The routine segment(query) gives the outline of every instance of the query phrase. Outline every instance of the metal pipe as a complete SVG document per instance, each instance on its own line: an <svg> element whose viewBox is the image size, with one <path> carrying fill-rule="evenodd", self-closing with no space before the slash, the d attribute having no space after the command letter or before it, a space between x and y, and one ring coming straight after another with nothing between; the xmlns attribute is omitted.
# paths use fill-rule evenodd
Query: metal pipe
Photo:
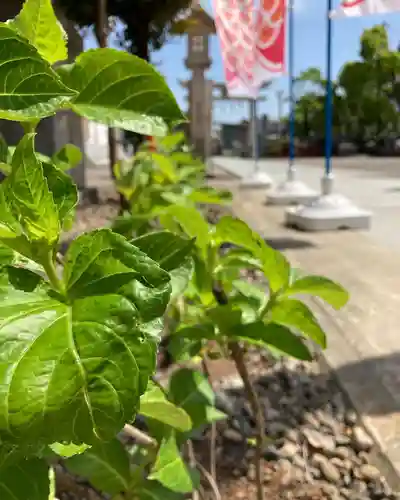
<svg viewBox="0 0 400 500"><path fill-rule="evenodd" d="M332 20L330 15L332 8L332 0L327 0L327 44L326 51L327 49L326 88L325 115L325 177L332 177L332 139L333 125L333 98L332 75Z"/></svg>
<svg viewBox="0 0 400 500"><path fill-rule="evenodd" d="M289 157L288 180L293 180L295 175L295 164L294 166L295 158L295 104L294 87L295 83L294 70L294 0L290 0L288 9L289 41L288 67L289 71L289 99L290 103L289 120Z"/></svg>
<svg viewBox="0 0 400 500"><path fill-rule="evenodd" d="M257 99L255 98L250 100L250 109L251 123L252 145L252 151L254 162L254 173L257 173L259 170L259 148L257 118Z"/></svg>

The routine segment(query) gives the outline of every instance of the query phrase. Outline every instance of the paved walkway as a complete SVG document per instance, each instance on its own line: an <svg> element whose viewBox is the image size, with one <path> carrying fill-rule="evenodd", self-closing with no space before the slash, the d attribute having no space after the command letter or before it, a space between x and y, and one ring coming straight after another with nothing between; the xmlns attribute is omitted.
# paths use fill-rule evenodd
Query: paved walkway
<svg viewBox="0 0 400 500"><path fill-rule="evenodd" d="M400 250L400 158L380 158L356 157L355 158L334 160L335 183L336 191L348 197L360 207L369 210L373 213L372 224L370 232L371 236L382 244L394 249ZM298 178L314 189L319 190L321 177L323 170L323 160L319 159L302 160L298 160ZM214 159L214 163L240 177L245 177L252 171L253 165L252 160L220 157ZM260 168L268 172L277 184L285 178L286 160L260 160Z"/></svg>
<svg viewBox="0 0 400 500"><path fill-rule="evenodd" d="M324 357L330 367L337 371L338 378L363 418L366 426L375 437L389 461L382 460L386 473L400 489L400 289L400 260L395 252L379 244L376 230L372 239L368 233L346 232L316 233L310 234L287 229L282 226L283 208L264 206L265 194L257 190L246 191L238 189L238 182L222 181L223 185L234 192L234 212L267 238L273 246L285 252L292 263L312 273L325 275L340 282L349 290L351 297L349 305L338 313L317 304L321 322L328 332L328 348ZM359 197L368 201L368 197L360 190ZM340 187L345 187L346 182L342 179ZM359 181L368 185L368 180Z"/></svg>

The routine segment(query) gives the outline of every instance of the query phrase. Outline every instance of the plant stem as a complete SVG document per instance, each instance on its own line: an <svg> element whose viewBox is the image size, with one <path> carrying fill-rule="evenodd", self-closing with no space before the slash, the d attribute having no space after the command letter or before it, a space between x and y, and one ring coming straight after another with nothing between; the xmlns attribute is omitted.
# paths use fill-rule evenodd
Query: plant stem
<svg viewBox="0 0 400 500"><path fill-rule="evenodd" d="M130 437L134 439L141 445L145 447L153 448L157 448L158 444L154 439L142 431L133 426L129 424L125 424L123 431L125 435Z"/></svg>
<svg viewBox="0 0 400 500"><path fill-rule="evenodd" d="M263 470L262 465L264 441L265 441L265 426L263 410L256 392L251 381L250 376L245 363L244 351L239 342L231 341L228 345L231 355L233 361L239 374L242 379L247 397L252 409L256 424L256 449L255 460L256 478L257 500L264 500L263 477ZM229 301L227 296L220 284L216 284L213 288L213 293L216 300L220 305L228 305Z"/></svg>
<svg viewBox="0 0 400 500"><path fill-rule="evenodd" d="M58 278L56 269L54 264L52 252L49 252L46 261L42 264L46 272L49 281L55 290L63 294L64 294L64 291L63 286L59 278Z"/></svg>

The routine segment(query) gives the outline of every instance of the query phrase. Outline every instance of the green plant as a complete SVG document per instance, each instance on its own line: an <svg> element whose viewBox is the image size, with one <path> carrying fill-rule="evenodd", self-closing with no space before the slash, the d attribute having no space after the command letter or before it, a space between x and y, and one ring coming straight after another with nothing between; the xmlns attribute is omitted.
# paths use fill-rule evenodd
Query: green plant
<svg viewBox="0 0 400 500"><path fill-rule="evenodd" d="M2 499L46 500L52 493L48 458L50 453L94 453L107 448L126 423L132 422L155 366L158 340L162 325L161 319L168 304L172 289L170 280L191 250L192 242L175 234L155 233L146 238L148 251L142 251L143 242L130 241L108 229L101 229L80 236L70 246L64 260L58 253L58 243L77 202L77 190L71 179L64 171L79 160L75 148L67 146L51 159L35 154L35 129L40 120L67 108L86 118L148 134L164 133L171 123L182 120L182 114L162 77L149 65L133 56L111 49L91 50L80 55L71 65L51 65L67 58L65 33L55 17L50 0L27 0L16 18L0 25L0 119L20 121L26 133L13 151L1 143L1 165L7 177L0 186L0 442L0 487ZM155 256L154 251L167 237L170 244Z"/></svg>
<svg viewBox="0 0 400 500"><path fill-rule="evenodd" d="M171 330L169 347L176 360L180 361L198 355L215 357L218 353L231 356L243 381L245 390L255 418L257 447L256 460L258 499L264 498L261 461L264 444L264 419L263 412L246 367L244 345L255 344L263 347L278 355L287 355L303 360L312 360L312 344L326 348L326 337L311 309L296 296L307 294L324 300L339 310L348 300L347 292L339 285L324 277L303 275L292 268L284 256L270 247L242 221L229 216L222 217L215 226L209 226L200 213L193 208L175 206L169 208L163 219L166 226L196 239L195 265L193 279L185 294L187 300L180 304L178 311L179 320ZM250 284L241 279L241 273L247 269L256 270L264 276L264 286Z"/></svg>
<svg viewBox="0 0 400 500"><path fill-rule="evenodd" d="M144 142L134 156L128 160L121 161L116 164L114 170L117 190L126 199L129 210L116 219L113 226L114 230L126 236L143 234L155 227L159 227L159 219L170 205L181 205L193 207L209 204L228 204L231 200L231 195L228 191L217 190L204 184L205 168L203 163L192 156L185 146L183 133L175 133L156 139L155 143Z"/></svg>

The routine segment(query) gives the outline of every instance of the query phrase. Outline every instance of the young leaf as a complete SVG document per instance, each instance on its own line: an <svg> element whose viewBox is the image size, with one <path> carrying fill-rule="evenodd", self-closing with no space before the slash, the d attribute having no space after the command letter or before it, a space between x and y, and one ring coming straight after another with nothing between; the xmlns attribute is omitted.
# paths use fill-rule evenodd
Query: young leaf
<svg viewBox="0 0 400 500"><path fill-rule="evenodd" d="M37 500L48 500L50 493L49 469L45 461L37 458L27 460L23 460L13 465L6 467L0 469L0 498L3 500Z"/></svg>
<svg viewBox="0 0 400 500"><path fill-rule="evenodd" d="M147 234L143 236L134 239L130 242L138 248L152 259L158 263L160 267L166 271L171 271L180 267L185 259L191 254L195 244L194 240L187 239L168 231L160 231Z"/></svg>
<svg viewBox="0 0 400 500"><path fill-rule="evenodd" d="M268 320L285 326L289 328L297 330L298 332L311 339L323 348L326 348L326 336L325 334L311 310L302 302L298 300L282 298L275 302L268 315Z"/></svg>
<svg viewBox="0 0 400 500"><path fill-rule="evenodd" d="M162 154L156 153L151 153L151 157L155 165L162 173L169 182L173 183L177 183L179 179L179 176L173 163L170 158Z"/></svg>
<svg viewBox="0 0 400 500"><path fill-rule="evenodd" d="M188 198L195 203L204 204L208 204L225 205L231 203L232 199L232 194L228 191L217 190L211 187L202 187L194 190L188 195Z"/></svg>
<svg viewBox="0 0 400 500"><path fill-rule="evenodd" d="M172 152L180 145L185 141L185 136L183 132L176 132L178 133L170 134L157 140L157 148L167 153L171 153Z"/></svg>
<svg viewBox="0 0 400 500"><path fill-rule="evenodd" d="M20 34L24 37L38 50L39 54L51 64L68 59L67 44L67 36L62 26L56 16L53 9L51 0L25 0L22 9L15 19L8 23L10 26L17 29Z"/></svg>
<svg viewBox="0 0 400 500"><path fill-rule="evenodd" d="M246 223L230 216L225 216L216 224L215 238L218 243L231 243L240 247L250 250L256 258L261 261L263 272L268 279L271 290L274 292L286 287L289 283L290 273L290 266L284 255L268 246L258 234L252 231Z"/></svg>
<svg viewBox="0 0 400 500"><path fill-rule="evenodd" d="M192 207L175 205L170 207L166 210L166 213L175 219L190 238L196 238L196 244L200 249L205 250L209 242L209 227L207 222L198 210Z"/></svg>
<svg viewBox="0 0 400 500"><path fill-rule="evenodd" d="M298 294L309 294L318 297L322 299L336 309L340 309L348 302L349 296L347 291L339 284L327 278L320 276L304 276L294 281L289 288L285 291L285 295L288 296Z"/></svg>
<svg viewBox="0 0 400 500"><path fill-rule="evenodd" d="M14 29L4 23L0 23L0 44L2 48L0 55L0 119L20 121L34 121L51 115L70 101L76 92L65 86L57 75L52 69L49 63L42 58L34 47Z"/></svg>
<svg viewBox="0 0 400 500"><path fill-rule="evenodd" d="M109 126L121 128L146 135L165 135L169 125L183 121L184 117L164 79L152 66L140 58L119 50L109 48L89 50L81 54L70 68L59 73L68 86L76 90L78 94L73 103L73 108L75 112L89 119Z"/></svg>
<svg viewBox="0 0 400 500"><path fill-rule="evenodd" d="M190 431L192 425L190 418L184 410L169 402L162 390L154 384L149 383L147 390L140 398L140 406L139 413L144 416L158 421L175 429L182 432Z"/></svg>
<svg viewBox="0 0 400 500"><path fill-rule="evenodd" d="M78 455L86 452L91 446L85 444L77 445L73 443L66 444L60 443L54 443L50 445L50 449L56 454L64 458L70 458L76 455Z"/></svg>
<svg viewBox="0 0 400 500"><path fill-rule="evenodd" d="M187 497L185 494L179 493L174 492L160 484L159 482L146 480L140 489L138 496L138 500L183 500Z"/></svg>
<svg viewBox="0 0 400 500"><path fill-rule="evenodd" d="M21 222L28 237L31 241L47 243L50 248L58 240L60 228L57 211L52 195L45 179L42 163L36 157L34 149L34 134L27 134L22 139L15 150L12 160L12 172L7 180L7 184L8 190L7 194L11 207Z"/></svg>
<svg viewBox="0 0 400 500"><path fill-rule="evenodd" d="M150 480L155 480L157 481L167 488L175 492L182 493L190 493L195 487L191 474L181 456L176 441L175 434L171 431L163 440L159 449L155 463L148 478Z"/></svg>
<svg viewBox="0 0 400 500"><path fill-rule="evenodd" d="M71 169L79 165L82 160L82 153L79 148L72 144L65 144L59 151L53 155L52 160L55 165L61 170L66 171Z"/></svg>
<svg viewBox="0 0 400 500"><path fill-rule="evenodd" d="M237 339L247 342L274 348L282 353L299 359L308 361L312 360L312 356L300 337L297 336L286 327L275 323L271 323L265 324L259 321L253 323L238 325L232 332Z"/></svg>
<svg viewBox="0 0 400 500"><path fill-rule="evenodd" d="M121 429L125 422L133 418L141 395L144 391L155 366L157 337L153 335L151 325L141 325L138 310L125 298L115 294L111 294L77 300L69 304L60 302L39 288L32 293L21 292L9 286L0 290L0 437L5 437L10 441L23 442L27 444L41 442L50 444L59 441L92 443L95 437L105 439L110 438Z"/></svg>
<svg viewBox="0 0 400 500"><path fill-rule="evenodd" d="M90 295L100 295L104 293L112 293L117 291L124 285L135 279L148 288L158 288L169 284L170 279L169 274L165 271L153 260L135 246L131 244L123 237L107 229L101 229L80 236L71 244L66 255L66 261L64 269L64 280L69 297L82 297Z"/></svg>
<svg viewBox="0 0 400 500"><path fill-rule="evenodd" d="M173 373L170 380L169 393L173 402L185 410L192 420L193 428L197 428L204 424L209 423L216 420L220 420L227 417L225 415L214 408L215 402L215 395L206 377L199 372L191 369L183 368Z"/></svg>
<svg viewBox="0 0 400 500"><path fill-rule="evenodd" d="M131 478L129 456L123 446L117 439L106 442L98 442L84 453L72 457L65 461L68 470L75 474L87 478L94 487L102 491L111 495L116 495L119 493L129 491Z"/></svg>

